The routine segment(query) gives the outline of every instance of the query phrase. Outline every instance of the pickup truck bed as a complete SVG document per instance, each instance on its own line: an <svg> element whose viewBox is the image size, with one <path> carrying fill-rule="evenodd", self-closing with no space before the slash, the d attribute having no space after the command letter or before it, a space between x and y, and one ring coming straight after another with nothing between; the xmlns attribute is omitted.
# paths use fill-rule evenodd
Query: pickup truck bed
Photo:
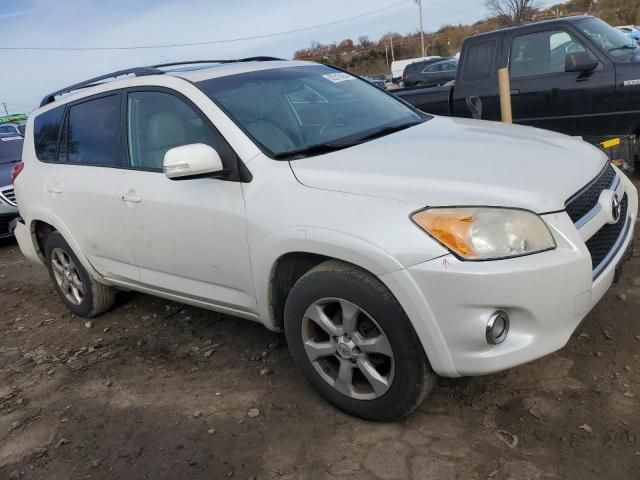
<svg viewBox="0 0 640 480"><path fill-rule="evenodd" d="M451 116L451 95L454 89L450 86L441 86L443 87L423 88L410 88L392 91L393 93L407 102L419 109L435 115L447 116Z"/></svg>

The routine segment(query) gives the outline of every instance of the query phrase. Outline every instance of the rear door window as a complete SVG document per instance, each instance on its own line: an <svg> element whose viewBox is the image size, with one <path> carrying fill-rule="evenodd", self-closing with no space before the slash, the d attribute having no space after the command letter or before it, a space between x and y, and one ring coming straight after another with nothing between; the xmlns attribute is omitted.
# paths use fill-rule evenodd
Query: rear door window
<svg viewBox="0 0 640 480"><path fill-rule="evenodd" d="M34 144L37 158L41 161L46 162L55 162L60 129L64 114L64 107L58 107L38 115L34 120Z"/></svg>
<svg viewBox="0 0 640 480"><path fill-rule="evenodd" d="M72 105L69 109L66 132L66 145L62 146L61 152L65 152L69 163L111 167L119 165L120 153L120 94L115 94L96 98Z"/></svg>
<svg viewBox="0 0 640 480"><path fill-rule="evenodd" d="M462 81L469 82L486 80L492 77L494 69L494 63L497 46L497 40L487 40L471 44L466 50L464 54L465 59L463 63Z"/></svg>

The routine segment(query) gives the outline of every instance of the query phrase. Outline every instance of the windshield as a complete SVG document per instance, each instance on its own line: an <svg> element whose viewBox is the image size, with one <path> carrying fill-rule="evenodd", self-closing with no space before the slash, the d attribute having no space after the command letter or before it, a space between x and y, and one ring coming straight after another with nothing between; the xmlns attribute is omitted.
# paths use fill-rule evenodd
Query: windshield
<svg viewBox="0 0 640 480"><path fill-rule="evenodd" d="M594 42L613 57L618 57L625 56L637 48L633 43L630 37L601 20L596 18L592 18L583 22L578 23L577 27Z"/></svg>
<svg viewBox="0 0 640 480"><path fill-rule="evenodd" d="M207 80L198 83L199 87L213 100L272 158L295 158L314 155L351 146L423 122L427 116L418 113L400 101L367 82L324 65L311 65L258 71Z"/></svg>

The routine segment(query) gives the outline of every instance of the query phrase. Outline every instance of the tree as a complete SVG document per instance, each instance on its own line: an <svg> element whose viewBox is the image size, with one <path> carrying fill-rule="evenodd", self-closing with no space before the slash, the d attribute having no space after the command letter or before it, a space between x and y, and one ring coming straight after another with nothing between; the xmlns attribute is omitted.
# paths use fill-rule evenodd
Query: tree
<svg viewBox="0 0 640 480"><path fill-rule="evenodd" d="M508 25L521 25L528 19L535 8L536 0L485 0L485 6L492 15L499 18L500 21Z"/></svg>
<svg viewBox="0 0 640 480"><path fill-rule="evenodd" d="M626 25L635 24L638 19L639 21L640 11L640 3L636 0L601 0L597 3L604 13L607 13L619 23Z"/></svg>

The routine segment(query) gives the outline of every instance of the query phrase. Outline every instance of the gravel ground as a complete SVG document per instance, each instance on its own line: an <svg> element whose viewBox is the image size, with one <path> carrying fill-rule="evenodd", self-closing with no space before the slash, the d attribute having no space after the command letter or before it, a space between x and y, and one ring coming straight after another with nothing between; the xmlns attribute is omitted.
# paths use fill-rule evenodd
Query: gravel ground
<svg viewBox="0 0 640 480"><path fill-rule="evenodd" d="M443 380L415 414L396 424L375 424L357 420L334 410L311 390L295 369L282 338L253 323L139 294L121 294L116 309L90 322L71 316L54 295L44 268L26 263L13 240L0 242L0 414L0 479L201 479L493 479L640 479L640 318L640 257L635 256L627 265L621 282L613 287L562 351L509 372L478 378Z"/></svg>

